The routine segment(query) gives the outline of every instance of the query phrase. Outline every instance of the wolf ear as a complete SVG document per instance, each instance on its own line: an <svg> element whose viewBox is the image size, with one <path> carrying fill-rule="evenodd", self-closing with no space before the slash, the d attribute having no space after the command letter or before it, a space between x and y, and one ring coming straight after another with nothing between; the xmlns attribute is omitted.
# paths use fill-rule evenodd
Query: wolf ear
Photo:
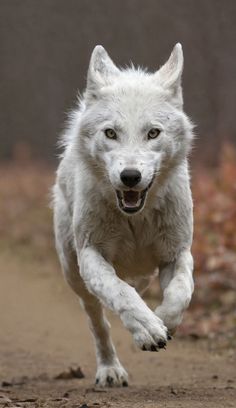
<svg viewBox="0 0 236 408"><path fill-rule="evenodd" d="M160 83L163 88L168 89L171 93L172 97L176 98L176 103L182 105L183 101L182 100L182 95L181 80L183 69L183 63L184 61L182 47L180 43L177 43L174 48L167 62L158 70L156 74L158 78L158 82Z"/></svg>
<svg viewBox="0 0 236 408"><path fill-rule="evenodd" d="M113 62L106 51L101 45L97 45L94 49L91 56L87 77L87 91L95 96L97 92L102 87L111 84L115 77L119 75L120 71Z"/></svg>

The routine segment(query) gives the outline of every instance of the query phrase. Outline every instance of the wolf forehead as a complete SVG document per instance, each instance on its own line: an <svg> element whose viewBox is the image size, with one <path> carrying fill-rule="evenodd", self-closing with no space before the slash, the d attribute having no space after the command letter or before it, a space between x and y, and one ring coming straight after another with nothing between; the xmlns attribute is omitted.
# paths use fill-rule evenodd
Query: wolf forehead
<svg viewBox="0 0 236 408"><path fill-rule="evenodd" d="M156 101L156 103L151 104L149 101L145 100L144 95L139 99L134 97L129 92L129 97L125 97L114 101L111 97L111 103L109 103L109 97L106 104L101 101L95 106L91 107L85 111L81 118L80 125L80 131L88 135L92 134L98 130L103 131L108 128L111 128L120 133L132 132L146 133L152 128L156 128L167 131L172 130L177 134L185 129L187 124L184 113L174 110L163 102Z"/></svg>
<svg viewBox="0 0 236 408"><path fill-rule="evenodd" d="M92 97L94 98L94 102L99 100L108 101L111 105L124 104L134 110L136 107L146 105L152 106L156 108L160 104L164 104L170 102L170 94L169 90L163 88L154 77L154 74L151 74L133 66L132 67L121 70L119 75L112 78L112 82L104 85L96 89L96 93L92 93ZM91 97L90 90L88 89L84 97Z"/></svg>

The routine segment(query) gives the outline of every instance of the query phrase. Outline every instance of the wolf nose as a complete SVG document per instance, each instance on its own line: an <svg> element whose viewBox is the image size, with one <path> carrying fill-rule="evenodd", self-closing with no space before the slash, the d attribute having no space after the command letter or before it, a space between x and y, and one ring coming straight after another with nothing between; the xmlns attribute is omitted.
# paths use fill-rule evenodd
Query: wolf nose
<svg viewBox="0 0 236 408"><path fill-rule="evenodd" d="M141 175L140 171L133 169L125 169L121 172L120 176L122 183L131 188L135 186L141 179Z"/></svg>

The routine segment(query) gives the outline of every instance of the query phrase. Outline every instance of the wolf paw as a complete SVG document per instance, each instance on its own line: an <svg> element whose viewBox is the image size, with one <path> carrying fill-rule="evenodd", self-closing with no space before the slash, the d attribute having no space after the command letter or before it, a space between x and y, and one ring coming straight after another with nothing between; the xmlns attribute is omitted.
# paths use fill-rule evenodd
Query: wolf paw
<svg viewBox="0 0 236 408"><path fill-rule="evenodd" d="M96 385L102 387L119 387L123 386L124 387L128 386L128 375L126 371L122 366L120 363L116 363L113 365L102 365L98 367L96 375Z"/></svg>
<svg viewBox="0 0 236 408"><path fill-rule="evenodd" d="M139 318L139 316L132 317L129 313L124 314L123 312L122 319L126 327L130 330L133 335L134 341L137 346L142 350L147 351L158 351L161 349L165 349L168 337L167 336L167 329L164 325L161 319L160 319L153 313L147 317L144 315Z"/></svg>
<svg viewBox="0 0 236 408"><path fill-rule="evenodd" d="M154 330L148 331L144 328L140 329L135 333L134 333L133 337L136 344L141 350L146 351L158 352L161 349L166 349L167 337L166 330L162 329L163 330Z"/></svg>

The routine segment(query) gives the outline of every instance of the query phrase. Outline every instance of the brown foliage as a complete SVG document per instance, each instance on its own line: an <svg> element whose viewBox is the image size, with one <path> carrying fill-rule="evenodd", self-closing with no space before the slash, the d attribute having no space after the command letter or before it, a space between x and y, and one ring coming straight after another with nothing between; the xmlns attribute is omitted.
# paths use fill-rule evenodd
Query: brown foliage
<svg viewBox="0 0 236 408"><path fill-rule="evenodd" d="M195 229L193 245L193 252L195 263L195 278L196 288L191 307L181 328L182 332L189 332L195 335L209 335L216 332L232 331L233 339L236 319L236 237L236 152L231 145L226 144L223 148L218 169L214 170L195 168L192 185L194 201L194 209Z"/></svg>

